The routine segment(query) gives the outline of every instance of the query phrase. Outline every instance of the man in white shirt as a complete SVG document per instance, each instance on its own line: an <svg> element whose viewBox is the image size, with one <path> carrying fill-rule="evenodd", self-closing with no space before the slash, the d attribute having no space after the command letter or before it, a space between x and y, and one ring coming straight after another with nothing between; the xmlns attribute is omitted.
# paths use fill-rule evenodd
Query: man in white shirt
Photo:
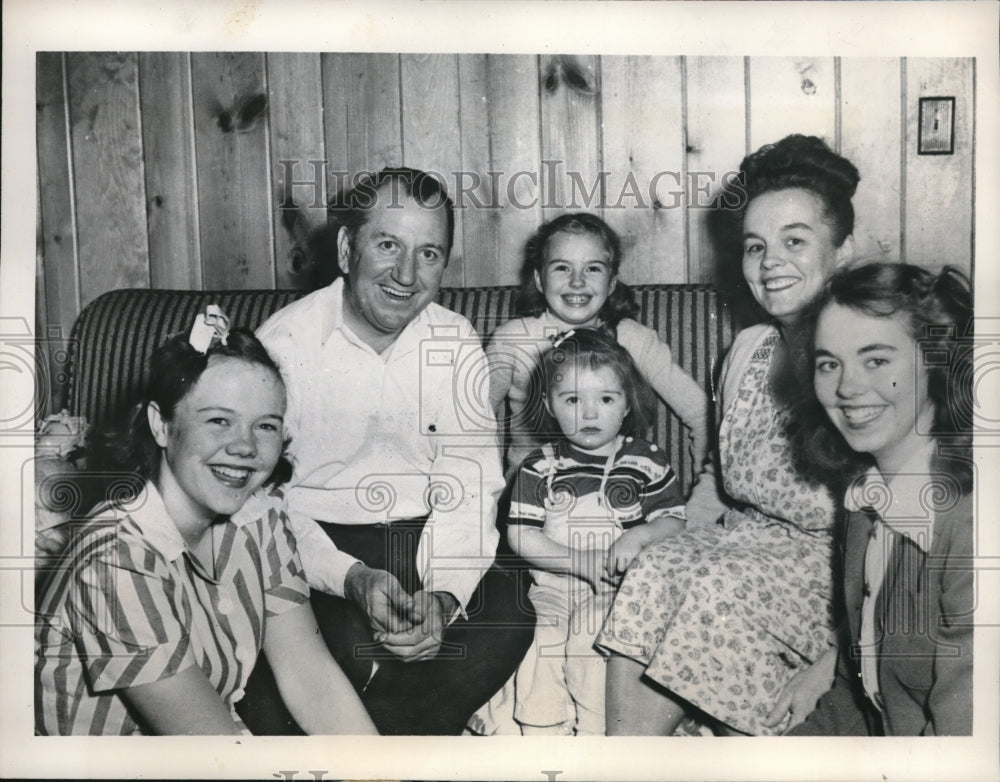
<svg viewBox="0 0 1000 782"><path fill-rule="evenodd" d="M338 224L338 263L344 277L277 312L257 333L281 368L288 392L287 424L295 473L287 491L291 519L320 627L333 654L355 684L380 731L387 734L460 734L466 719L502 685L529 645L533 630L519 606L517 577L492 567L499 537L495 524L496 499L503 486L496 441L496 423L486 395L475 387L489 377L479 338L466 318L435 304L454 234L453 203L436 179L421 171L389 168L362 180L330 207ZM265 712L273 709L258 699L249 704L251 729L281 732Z"/></svg>

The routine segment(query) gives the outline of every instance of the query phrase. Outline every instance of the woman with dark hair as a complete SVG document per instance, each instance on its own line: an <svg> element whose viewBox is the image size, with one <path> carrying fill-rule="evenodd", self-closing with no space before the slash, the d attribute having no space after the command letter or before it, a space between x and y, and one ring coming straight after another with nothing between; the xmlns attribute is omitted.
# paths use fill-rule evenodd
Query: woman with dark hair
<svg viewBox="0 0 1000 782"><path fill-rule="evenodd" d="M797 734L971 735L972 729L973 612L974 600L971 418L973 403L972 299L968 278L949 266L937 275L911 265L878 263L836 274L819 304L813 342L815 403L826 415L806 432L806 458L821 459L823 468L857 477L846 492L847 521L843 541L846 640L841 645L841 676Z"/></svg>
<svg viewBox="0 0 1000 782"><path fill-rule="evenodd" d="M117 450L121 469L138 474L145 482L138 495L98 507L74 536L40 603L36 629L35 730L39 735L232 734L246 732L234 710L261 648L274 669L283 696L300 723L315 733L375 733L370 719L318 634L294 540L287 527L283 498L273 479L284 445L285 390L279 371L259 341L248 330L231 330L219 308L210 306L188 335L173 336L153 354L146 394Z"/></svg>
<svg viewBox="0 0 1000 782"><path fill-rule="evenodd" d="M764 734L779 732L803 719L832 681L834 663L831 560L836 502L827 487L799 471L790 445L803 384L793 370L801 350L803 316L832 274L853 258L853 195L860 177L855 167L817 138L794 135L760 149L742 162L743 208L734 214L742 237L742 273L754 298L772 320L738 333L723 366L719 384L717 465L708 464L686 507L687 531L646 548L627 572L597 644L610 653L607 680L607 733L671 735L687 713L712 718L725 733Z"/></svg>

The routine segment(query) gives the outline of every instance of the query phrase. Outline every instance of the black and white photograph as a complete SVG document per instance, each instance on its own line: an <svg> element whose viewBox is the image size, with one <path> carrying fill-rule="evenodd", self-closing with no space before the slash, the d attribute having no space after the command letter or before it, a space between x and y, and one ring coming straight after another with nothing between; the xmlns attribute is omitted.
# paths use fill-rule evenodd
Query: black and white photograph
<svg viewBox="0 0 1000 782"><path fill-rule="evenodd" d="M994 3L670 2L203 2L158 9L49 0L4 4L0 449L2 776L127 778L660 780L993 779L1000 771L999 536L995 524L1000 345L1000 184L1000 6Z"/></svg>

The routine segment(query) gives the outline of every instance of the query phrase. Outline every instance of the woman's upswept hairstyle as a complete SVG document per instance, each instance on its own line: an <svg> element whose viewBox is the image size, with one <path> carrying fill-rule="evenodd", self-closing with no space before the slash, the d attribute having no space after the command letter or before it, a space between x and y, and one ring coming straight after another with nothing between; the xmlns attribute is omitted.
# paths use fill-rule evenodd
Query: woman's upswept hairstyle
<svg viewBox="0 0 1000 782"><path fill-rule="evenodd" d="M604 368L610 368L619 379L626 396L629 411L622 424L621 434L627 436L644 437L654 420L655 402L654 392L628 353L605 328L580 328L556 336L553 346L544 353L535 371L540 373L539 382L546 395L550 395L552 386L562 378L568 369L581 369L598 370ZM543 409L545 416L540 433L556 434L560 431L554 419Z"/></svg>
<svg viewBox="0 0 1000 782"><path fill-rule="evenodd" d="M754 199L765 193L794 188L804 189L818 196L824 204L824 215L831 227L834 246L840 247L854 229L854 212L852 203L860 178L857 168L847 159L831 150L825 142L818 137L792 134L773 144L768 144L743 159L740 168L740 180L746 196L738 213L741 226L746 208Z"/></svg>
<svg viewBox="0 0 1000 782"><path fill-rule="evenodd" d="M235 358L267 368L284 386L279 369L263 345L252 332L244 328L234 328L229 331L225 345L216 337L203 354L191 346L188 332L173 335L157 348L151 356L145 389L139 402L132 407L124 425L101 426L95 436L101 439L94 445L105 467L138 475L143 481L158 480L162 450L155 440L148 424L147 409L155 401L164 421L172 421L179 403L190 392L214 358ZM268 480L272 483L280 483L290 478L290 465L282 458Z"/></svg>
<svg viewBox="0 0 1000 782"><path fill-rule="evenodd" d="M753 297L744 277L742 266L743 244L743 224L747 208L752 201L763 194L796 188L812 193L821 200L823 218L830 227L833 244L839 248L853 232L855 216L852 201L860 179L857 169L850 161L835 152L819 137L793 134L766 145L742 159L737 180L730 183L716 201L716 207L709 215L709 228L720 262L718 273L719 286L728 294L736 322L743 326L766 319L766 314Z"/></svg>
<svg viewBox="0 0 1000 782"><path fill-rule="evenodd" d="M837 304L874 318L901 317L918 348L918 367L927 373L928 396L935 408L929 434L937 440L939 447L935 453L934 468L952 474L965 492L972 490L971 444L974 403L973 304L971 287L968 277L956 267L945 266L938 274L910 264L878 262L838 271L830 280L824 292L811 308L809 345L813 345L817 318L828 305ZM827 471L843 471L847 465L871 464L871 458L861 459L851 451L813 396L809 402L810 412L801 420L811 422L803 428L803 447L811 459ZM842 475L849 481L855 475Z"/></svg>
<svg viewBox="0 0 1000 782"><path fill-rule="evenodd" d="M582 234L596 236L604 247L611 270L612 279L617 279L622 259L621 242L616 232L601 218L590 213L578 212L562 215L542 225L528 241L525 248L525 257L521 272L522 286L517 299L517 313L522 316L537 317L547 310L547 303L544 295L535 285L535 272L543 278L550 241L558 233ZM614 329L622 319L635 317L639 309L630 288L619 280L599 312L601 324Z"/></svg>

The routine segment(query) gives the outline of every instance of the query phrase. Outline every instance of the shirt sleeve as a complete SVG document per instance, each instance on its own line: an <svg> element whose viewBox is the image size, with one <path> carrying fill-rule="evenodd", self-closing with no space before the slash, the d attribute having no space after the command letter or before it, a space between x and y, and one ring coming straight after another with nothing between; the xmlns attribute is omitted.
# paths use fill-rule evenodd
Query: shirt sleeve
<svg viewBox="0 0 1000 782"><path fill-rule="evenodd" d="M661 469L661 473L647 483L643 491L641 506L643 518L648 520L652 517L672 508L683 505L683 499L675 473L668 463L666 454L660 449L649 454Z"/></svg>
<svg viewBox="0 0 1000 782"><path fill-rule="evenodd" d="M543 528L545 520L544 496L545 490L544 477L533 467L534 459L530 458L520 468L515 476L512 488L508 524Z"/></svg>
<svg viewBox="0 0 1000 782"><path fill-rule="evenodd" d="M464 609L482 576L492 566L500 537L495 524L497 498L503 486L497 442L496 419L486 394L479 394L477 385L488 373L487 358L470 324L458 343L448 372L438 375L438 384L433 385L438 404L434 451L426 497L430 512L417 552L417 560L423 589L430 592L439 591L451 593Z"/></svg>
<svg viewBox="0 0 1000 782"><path fill-rule="evenodd" d="M490 408L495 411L504 403L509 393L513 381L514 359L507 345L505 329L501 326L495 331L487 344L485 352L489 370L489 400Z"/></svg>
<svg viewBox="0 0 1000 782"><path fill-rule="evenodd" d="M506 445L504 457L505 476L510 478L529 454L538 447L538 438L534 431L536 422L537 400L525 399L517 403L510 399L515 383L522 383L526 373L530 374L537 365L539 354L536 346L537 336L532 333L527 321L521 317L498 326L486 348L486 353L490 368L490 403L493 410L506 410L509 418L500 421L502 433L508 436L500 441ZM531 392L530 381L521 393ZM504 405L505 401L509 402L509 408Z"/></svg>
<svg viewBox="0 0 1000 782"><path fill-rule="evenodd" d="M289 510L287 516L290 529L294 539L308 585L314 589L339 597L345 597L344 589L346 576L349 569L360 560L344 552L340 551L316 521L301 513Z"/></svg>
<svg viewBox="0 0 1000 782"><path fill-rule="evenodd" d="M660 398L676 413L691 432L693 457L695 466L701 466L705 459L709 445L709 404L707 395L690 374L674 362L670 348L667 344L659 339L655 332L631 321L623 321L619 327L624 345L633 357L637 366Z"/></svg>
<svg viewBox="0 0 1000 782"><path fill-rule="evenodd" d="M489 406L497 418L497 445L503 468L509 469L509 465L503 464L505 445L511 431L511 423L507 401L513 381L514 368L513 359L508 350L504 338L503 325L494 332L485 350L489 374Z"/></svg>
<svg viewBox="0 0 1000 782"><path fill-rule="evenodd" d="M122 539L114 546L101 551L80 567L75 576L72 595L67 606L69 619L78 652L91 688L96 692L114 690L163 680L196 663L189 636L191 618L183 600L183 589L171 572L168 563L157 553L141 547L137 541Z"/></svg>
<svg viewBox="0 0 1000 782"><path fill-rule="evenodd" d="M928 698L929 720L922 735L946 735L951 736L972 735L973 689L973 622L975 569L971 519L955 528L953 543L945 559L928 557L929 578L940 578L942 584L937 627L929 628L938 643L934 664L934 679ZM933 573L935 567L942 568L944 572Z"/></svg>
<svg viewBox="0 0 1000 782"><path fill-rule="evenodd" d="M309 588L298 552L295 538L284 505L284 501L275 499L275 506L270 509L264 528L266 536L263 559L269 566L269 576L266 581L264 607L266 616L274 616L296 607L309 599Z"/></svg>

